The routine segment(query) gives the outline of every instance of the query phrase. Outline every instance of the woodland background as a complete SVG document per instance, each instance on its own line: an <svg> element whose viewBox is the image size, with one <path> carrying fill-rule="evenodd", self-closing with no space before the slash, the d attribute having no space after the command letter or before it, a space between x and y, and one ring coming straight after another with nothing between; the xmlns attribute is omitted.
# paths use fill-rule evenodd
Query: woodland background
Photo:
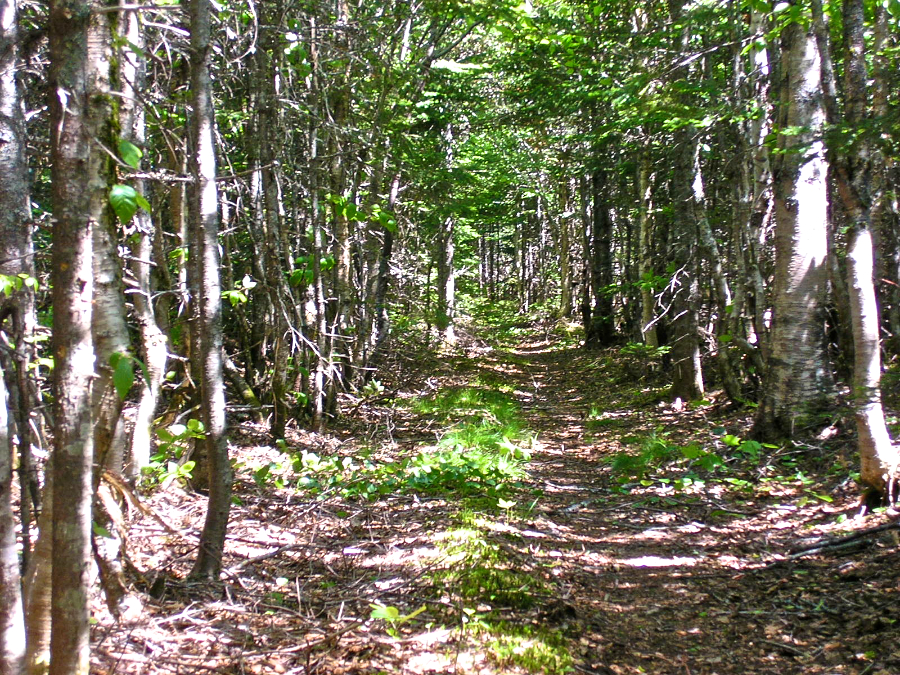
<svg viewBox="0 0 900 675"><path fill-rule="evenodd" d="M893 501L898 455L881 402L882 386L893 386L900 339L897 76L900 5L896 0L482 2L478 0L156 2L1 0L0 10L0 317L2 324L0 399L0 670L13 673L49 660L51 673L85 672L88 657L90 569L95 560L112 613L128 595L118 514L145 470L159 481L189 478L209 503L191 579L213 581L220 576L233 479L226 419L259 419L276 445L294 428L324 432L384 393L382 370L419 339L447 352L469 348L464 319L485 301L532 316L580 322L587 350L616 348L672 373L666 399L684 407L717 390L733 407L753 411L752 437L769 449L831 429L857 435L860 478L870 507Z"/></svg>

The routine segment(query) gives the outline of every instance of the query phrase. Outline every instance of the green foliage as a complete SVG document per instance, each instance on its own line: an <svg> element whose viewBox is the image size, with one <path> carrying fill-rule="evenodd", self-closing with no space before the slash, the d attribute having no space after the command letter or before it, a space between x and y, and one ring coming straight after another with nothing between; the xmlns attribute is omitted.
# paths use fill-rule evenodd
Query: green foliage
<svg viewBox="0 0 900 675"><path fill-rule="evenodd" d="M124 225L130 222L140 207L149 212L151 209L149 202L132 187L128 185L119 184L112 187L110 191L109 200L112 207L120 222Z"/></svg>
<svg viewBox="0 0 900 675"><path fill-rule="evenodd" d="M244 304L248 302L248 292L258 285L256 281L254 281L250 275L245 275L234 289L222 291L221 296L223 300L228 300L233 307L240 304Z"/></svg>
<svg viewBox="0 0 900 675"><path fill-rule="evenodd" d="M338 493L346 498L373 500L392 493L413 493L499 496L522 482L526 476L523 465L530 459L531 436L521 428L518 405L508 394L475 388L454 388L439 392L432 397L416 401L411 407L418 413L431 416L441 423L452 423L436 446L425 448L413 455L393 461L381 462L372 461L367 452L357 457L325 456L306 451L293 456L293 469L299 476L297 486L314 494ZM384 389L376 380L364 395L376 395Z"/></svg>
<svg viewBox="0 0 900 675"><path fill-rule="evenodd" d="M135 169L139 169L141 160L143 156L143 152L137 146L126 140L120 140L118 147L120 158L128 165Z"/></svg>
<svg viewBox="0 0 900 675"><path fill-rule="evenodd" d="M537 575L517 569L506 557L500 545L488 539L487 532L481 524L476 521L438 534L438 547L447 557L448 565L432 573L431 577L439 590L461 600L467 605L471 604L492 605L525 609L533 607L537 596L546 594L549 590L545 582Z"/></svg>
<svg viewBox="0 0 900 675"><path fill-rule="evenodd" d="M678 467L683 473L674 480L674 486L679 489L697 486L702 482L695 471L699 470L709 475L724 465L723 459L717 454L707 450L696 443L680 446L671 443L665 434L654 433L641 440L638 453L623 452L617 453L610 460L611 471L621 486L637 480L643 486L653 485L652 475L664 468ZM671 483L672 479L664 478L660 482Z"/></svg>
<svg viewBox="0 0 900 675"><path fill-rule="evenodd" d="M426 611L427 607L423 605L409 614L401 615L399 609L393 606L388 606L381 603L370 603L370 618L374 620L380 619L389 624L387 631L390 636L396 639L399 638L398 628L414 619L421 614Z"/></svg>
<svg viewBox="0 0 900 675"><path fill-rule="evenodd" d="M294 457L293 464L295 472L301 474L296 487L318 494L337 492L345 498L374 500L389 494L409 492L435 494L500 494L523 479L522 459L513 455L522 451L516 447L512 452L489 452L459 446L448 450L430 449L398 461L376 463L366 459L357 462L348 457L321 457L315 453L305 452Z"/></svg>
<svg viewBox="0 0 900 675"><path fill-rule="evenodd" d="M206 435L204 424L200 421L195 419L189 419L186 424L174 424L166 428L160 427L155 430L158 439L157 453L150 458L150 465L144 469L145 475L155 481L164 489L175 480L184 481L190 481L196 462L185 459L192 443L196 440L205 439Z"/></svg>
<svg viewBox="0 0 900 675"><path fill-rule="evenodd" d="M20 273L15 275L10 275L0 274L0 297L4 296L10 296L14 293L26 288L30 288L36 291L39 289L39 284L37 279L24 273Z"/></svg>
<svg viewBox="0 0 900 675"><path fill-rule="evenodd" d="M504 622L493 624L484 622L480 630L488 636L488 652L491 660L501 667L517 667L531 673L539 673L550 675L574 672L574 662L571 651L571 645L557 632L538 626L519 626Z"/></svg>
<svg viewBox="0 0 900 675"><path fill-rule="evenodd" d="M145 364L141 360L129 353L117 352L110 355L109 364L113 371L113 383L119 397L124 400L134 384L135 380L135 364L140 370L145 382L149 387L149 374Z"/></svg>
<svg viewBox="0 0 900 675"><path fill-rule="evenodd" d="M620 353L624 356L646 361L654 361L659 359L670 351L672 347L664 345L657 347L652 347L643 343L631 342L620 348Z"/></svg>

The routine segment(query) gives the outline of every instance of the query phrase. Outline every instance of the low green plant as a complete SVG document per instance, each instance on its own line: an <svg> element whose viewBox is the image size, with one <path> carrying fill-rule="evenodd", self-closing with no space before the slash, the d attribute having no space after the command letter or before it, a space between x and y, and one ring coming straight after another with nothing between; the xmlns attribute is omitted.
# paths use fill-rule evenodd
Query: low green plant
<svg viewBox="0 0 900 675"><path fill-rule="evenodd" d="M398 492L441 493L499 495L518 483L526 477L522 465L529 455L527 451L507 441L508 445L488 451L457 445L451 448L435 448L420 452L413 456L397 461L377 463L365 458L358 461L348 457L321 457L314 453L305 452L294 457L294 470L300 474L297 487L318 494L337 491L345 498L377 499L382 496Z"/></svg>
<svg viewBox="0 0 900 675"><path fill-rule="evenodd" d="M144 469L145 476L156 482L164 489L174 481L186 482L192 478L192 472L196 465L194 461L187 459L188 452L195 440L205 439L206 435L204 424L200 420L189 419L186 424L174 424L167 427L160 427L154 430L158 440L156 453L151 457L149 466Z"/></svg>
<svg viewBox="0 0 900 675"><path fill-rule="evenodd" d="M623 356L629 357L644 361L654 361L659 359L664 355L670 352L671 347L666 345L654 347L643 343L631 342L620 348L619 352Z"/></svg>
<svg viewBox="0 0 900 675"><path fill-rule="evenodd" d="M421 614L426 611L427 607L423 605L409 614L401 615L399 609L393 606L388 606L381 603L370 603L370 618L374 620L380 619L385 621L388 625L386 632L395 639L399 639L399 633L398 628L404 624L414 619Z"/></svg>
<svg viewBox="0 0 900 675"><path fill-rule="evenodd" d="M488 637L487 649L490 659L501 667L518 667L528 672L552 675L574 672L574 663L570 646L565 638L559 634L542 627L522 626L502 622L494 625L489 624L481 629Z"/></svg>
<svg viewBox="0 0 900 675"><path fill-rule="evenodd" d="M654 433L649 436L638 440L640 447L637 453L631 452L621 452L613 455L610 466L613 475L621 486L635 480L646 486L652 485L654 481L649 477L665 468L671 468L685 472L674 479L666 478L656 479L665 484L671 484L678 490L701 487L705 481L695 472L699 470L711 474L724 465L722 458L716 453L710 451L695 442L680 447L670 442L665 434Z"/></svg>
<svg viewBox="0 0 900 675"><path fill-rule="evenodd" d="M375 462L363 452L354 457L323 456L310 452L299 453L293 457L293 469L299 476L297 487L318 494L337 492L346 498L374 499L396 492L442 494L451 493L463 497L476 494L496 498L525 479L524 465L530 460L530 447L534 438L522 427L518 403L509 394L478 388L466 387L444 390L431 397L415 401L410 407L417 412L449 425L437 445L423 449L414 455L388 462Z"/></svg>

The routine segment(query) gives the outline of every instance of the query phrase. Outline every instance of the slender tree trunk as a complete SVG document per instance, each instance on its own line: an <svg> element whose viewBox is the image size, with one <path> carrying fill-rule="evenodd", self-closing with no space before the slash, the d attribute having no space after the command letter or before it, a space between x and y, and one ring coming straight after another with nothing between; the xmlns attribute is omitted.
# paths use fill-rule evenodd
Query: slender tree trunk
<svg viewBox="0 0 900 675"><path fill-rule="evenodd" d="M660 347L655 322L655 301L653 280L655 276L653 264L653 232L651 178L649 152L645 149L640 152L637 183L638 187L639 264L641 307L641 333L646 346L652 348Z"/></svg>
<svg viewBox="0 0 900 675"><path fill-rule="evenodd" d="M198 555L191 573L193 579L217 580L221 570L231 499L232 471L229 463L226 430L221 303L221 286L219 274L217 191L216 185L215 122L210 71L211 44L210 39L210 0L193 0L190 6L191 34L191 72L192 112L190 123L191 146L190 161L193 181L189 206L192 234L192 257L196 259L199 273L199 323L193 325L200 337L193 342L201 346L201 405L206 436L204 443L207 451L209 496L206 517L200 540Z"/></svg>
<svg viewBox="0 0 900 675"><path fill-rule="evenodd" d="M613 280L612 257L612 238L613 224L608 197L609 187L606 172L601 169L595 169L591 175L591 198L593 203L591 224L590 253L586 252L585 257L590 266L590 282L593 301L590 324L586 327L586 346L590 349L600 349L611 345L614 339L613 299L610 290Z"/></svg>
<svg viewBox="0 0 900 675"><path fill-rule="evenodd" d="M52 592L51 675L86 675L89 667L89 623L88 596L90 563L93 444L91 402L95 365L91 327L93 292L91 224L103 221L108 188L103 169L108 159L94 140L105 136L101 126L107 123L110 34L106 14L95 13L99 2L76 0L56 0L50 5L50 56L51 170L54 224L52 235L53 341L54 448L52 458L54 502L68 507L54 510L52 554Z"/></svg>
<svg viewBox="0 0 900 675"><path fill-rule="evenodd" d="M872 197L871 217L876 249L876 289L882 323L888 334L885 344L887 354L900 357L900 287L896 282L900 277L900 234L897 227L896 190L891 190L890 176L892 168L896 166L896 157L878 147L873 147L871 191ZM873 120L887 120L890 110L892 77L896 72L888 55L891 47L896 47L898 37L891 30L889 14L885 5L876 2L873 33L872 107L871 116Z"/></svg>
<svg viewBox="0 0 900 675"><path fill-rule="evenodd" d="M676 154L672 180L673 206L675 221L672 236L672 255L676 271L672 284L674 290L673 307L675 311L671 339L672 349L673 381L671 395L674 399L689 401L701 398L704 393L704 386L700 352L698 306L700 299L697 263L698 220L693 182L695 178L696 132L693 128L685 128L676 133Z"/></svg>
<svg viewBox="0 0 900 675"><path fill-rule="evenodd" d="M12 446L8 437L7 396L3 368L0 364L0 675L20 675L25 672L26 643L19 563L16 538L16 524L12 504L12 483L13 465Z"/></svg>
<svg viewBox="0 0 900 675"><path fill-rule="evenodd" d="M437 318L437 326L446 344L452 346L456 343L455 328L455 284L456 274L454 265L455 253L455 216L447 215L442 218L438 235L436 257L437 279L437 302L436 306ZM445 156L445 166L448 171L453 167L453 128L448 124L442 133Z"/></svg>
<svg viewBox="0 0 900 675"><path fill-rule="evenodd" d="M715 312L716 360L723 387L729 400L739 403L742 399L742 389L732 355L733 336L729 332L729 311L733 311L732 296L721 254L710 224L704 202L705 198L699 161L699 155L695 155L694 182L694 201L698 220L699 248L706 258L711 278L715 301Z"/></svg>
<svg viewBox="0 0 900 675"><path fill-rule="evenodd" d="M559 304L557 314L559 318L567 319L571 316L573 303L572 292L573 288L572 275L571 229L570 220L574 212L572 208L571 188L569 176L565 174L560 181L559 190L559 209L562 213L557 218L557 244L559 260L560 288Z"/></svg>
<svg viewBox="0 0 900 675"><path fill-rule="evenodd" d="M168 349L166 337L158 323L152 299L152 269L154 224L150 214L140 208L134 218L129 244L131 255L129 267L136 283L131 299L140 335L141 357L147 369L147 378L136 378L140 391L140 397L134 421L125 469L131 484L137 483L141 469L149 465L152 435L152 423L158 403L168 357ZM145 47L138 11L122 12L120 19L120 32L131 48L122 50L120 58L121 87L124 95L120 104L121 137L139 147L145 144L145 112L137 103L136 93L143 89L146 78L144 59L138 51ZM146 197L145 181L135 180L134 186L138 193ZM127 4L129 0L120 0L120 4Z"/></svg>
<svg viewBox="0 0 900 675"><path fill-rule="evenodd" d="M26 661L28 675L46 675L49 667L50 657L52 586L52 545L54 512L53 505L53 473L52 468L46 474L45 490L46 494L42 506L42 510L38 523L40 534L36 542L25 577L24 592L24 601L26 621L27 644Z"/></svg>
<svg viewBox="0 0 900 675"><path fill-rule="evenodd" d="M33 349L30 343L36 325L33 290L34 266L29 180L26 159L26 139L19 83L16 76L19 66L19 35L17 0L2 0L0 4L0 178L0 274L16 278L19 289L0 296L0 327L12 349L11 355L4 348L0 353L0 364L8 397L3 403L8 406L8 431L5 443L0 444L0 452L18 455L23 570L27 564L31 547L32 506L38 502L37 473L32 456L31 412L36 408L37 396L30 380L29 370Z"/></svg>
<svg viewBox="0 0 900 675"><path fill-rule="evenodd" d="M830 147L829 154L836 179L837 190L850 224L846 262L854 354L853 394L861 467L861 480L891 502L898 498L895 492L900 452L892 443L885 421L881 398L881 358L878 309L874 287L875 256L871 219L872 194L871 190L872 150L864 134L850 147ZM829 120L836 123L841 117L849 125L860 128L869 121L867 111L867 65L866 61L864 4L862 0L843 0L844 49L844 108L841 114L833 87L825 86L825 105ZM828 83L833 76L828 43L828 35L820 0L814 0L813 7L818 46L821 53L823 78Z"/></svg>

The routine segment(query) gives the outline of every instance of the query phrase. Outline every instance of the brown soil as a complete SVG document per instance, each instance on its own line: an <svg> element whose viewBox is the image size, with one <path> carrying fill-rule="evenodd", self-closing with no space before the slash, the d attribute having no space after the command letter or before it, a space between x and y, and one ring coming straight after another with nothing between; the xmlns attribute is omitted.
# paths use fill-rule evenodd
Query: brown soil
<svg viewBox="0 0 900 675"><path fill-rule="evenodd" d="M527 484L509 498L517 504L506 511L487 499L393 493L374 501L312 498L306 493L251 481L252 469L286 459L253 424L243 424L231 439L240 467L222 585L202 588L184 582L197 542L205 502L175 485L144 498L161 520L132 512L129 546L139 607L116 623L97 606L92 669L98 673L476 673L567 672L594 673L880 675L900 673L896 530L886 529L814 551L799 550L893 521L891 512L859 519L857 489L848 477L854 457L843 436L787 449L766 449L762 460L740 460L722 443L723 431L741 437L748 417L714 401L688 407L661 402L652 369L610 353L590 355L576 348L559 349L550 341L533 341L509 352L470 345L468 356L433 358L423 352L391 364L382 377L389 394L398 399L427 396L443 386L471 383L476 377L512 388L529 427L537 433ZM375 400L353 403L353 425L333 437L295 431L287 441L292 451L356 457L365 446L375 459L407 454L434 442L441 429L433 421ZM479 522L497 567L534 582L484 598L461 595L447 579L478 573L439 542L462 519ZM633 452L652 433L679 449L692 441L719 454L726 464L710 475L681 461L662 465L629 482L614 475L610 459L616 452ZM572 661L518 657L495 647L501 635L523 629L512 653L542 639ZM406 614L425 609L391 631L386 621L370 618L378 602ZM706 482L675 487L674 481L692 471ZM272 470L292 484L289 465Z"/></svg>

